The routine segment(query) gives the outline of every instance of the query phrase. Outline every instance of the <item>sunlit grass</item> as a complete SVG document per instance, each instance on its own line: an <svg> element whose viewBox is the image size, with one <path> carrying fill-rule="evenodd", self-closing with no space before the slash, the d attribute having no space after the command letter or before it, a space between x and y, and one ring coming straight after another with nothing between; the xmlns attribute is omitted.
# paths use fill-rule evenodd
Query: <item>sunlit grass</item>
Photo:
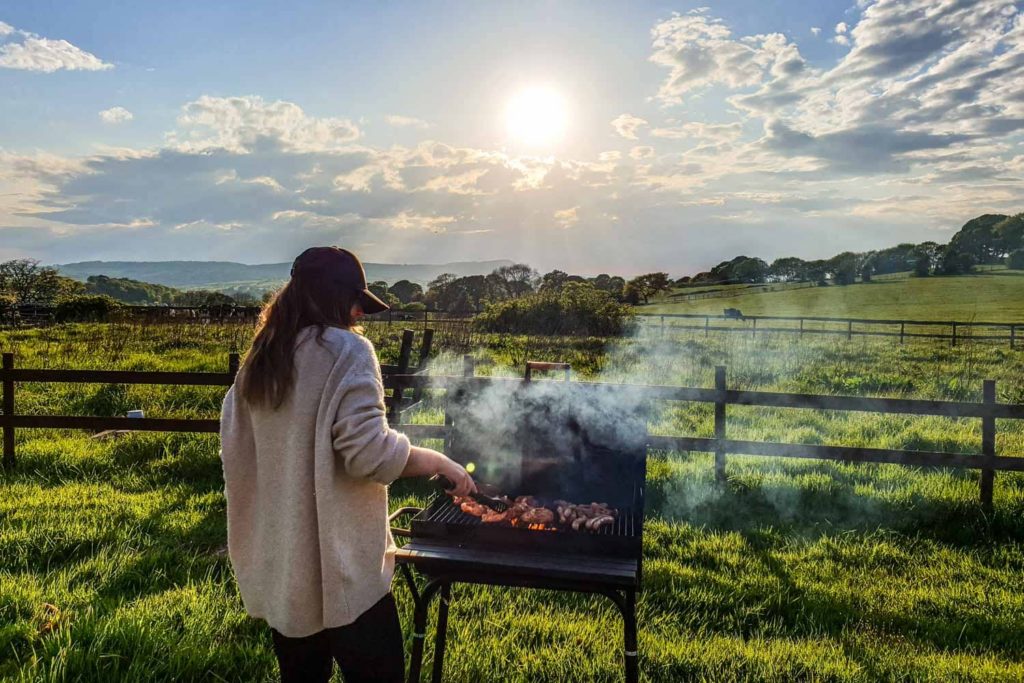
<svg viewBox="0 0 1024 683"><path fill-rule="evenodd" d="M857 681L892 680L1021 680L1024 670L1024 476L997 474L993 513L980 509L977 472L729 456L727 483L715 484L711 454L654 452L649 461L643 592L639 605L641 668L646 680ZM139 434L98 441L81 432L18 430L18 469L0 487L0 679L16 681L102 681L273 680L276 672L266 628L244 615L224 552L224 502L215 435ZM798 345L779 336L754 339L530 340L488 337L473 352L483 373L518 374L525 359L571 360L577 376L593 380L712 386L714 365L728 366L730 386L768 390L980 400L982 378L997 379L1002 401L1021 401L1024 353L982 346L952 349L940 344L897 345L885 340L811 341ZM458 587L452 609L446 680L621 681L621 621L611 604L596 598L515 590ZM19 366L223 370L231 348L244 350L245 336L233 330L158 328L121 329L122 341L98 325L0 334L0 348L17 350ZM981 421L823 411L730 408L730 436L735 438L979 452ZM27 384L18 388L18 412L117 414L134 407L154 416L216 416L220 389ZM666 404L651 420L654 433L711 435L712 413L706 404ZM1024 429L1014 421L999 421L1001 454L1024 454ZM392 489L392 505L423 504L430 489L421 482L401 481ZM370 329L385 363L397 358L398 330ZM461 372L461 353L440 350L434 370ZM409 417L416 422L441 422L441 406L434 400ZM412 621L408 593L395 584L404 623Z"/></svg>

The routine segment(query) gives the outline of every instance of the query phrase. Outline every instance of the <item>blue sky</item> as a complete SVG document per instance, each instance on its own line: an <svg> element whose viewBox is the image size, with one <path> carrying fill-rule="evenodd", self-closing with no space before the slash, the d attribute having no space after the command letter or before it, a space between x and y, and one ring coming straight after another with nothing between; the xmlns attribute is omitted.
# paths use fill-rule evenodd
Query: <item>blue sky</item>
<svg viewBox="0 0 1024 683"><path fill-rule="evenodd" d="M0 258L31 256L42 260L224 258L247 262L285 261L310 243L349 245L372 261L421 262L494 258L522 259L538 267L627 273L654 268L688 274L740 253L813 257L925 239L945 240L965 220L980 213L1022 210L1024 41L1020 6L1008 0L798 2L644 3L597 2L275 3L26 3L3 0L0 14ZM515 95L538 84L559 95L567 121L563 135L539 148L510 137L504 112Z"/></svg>

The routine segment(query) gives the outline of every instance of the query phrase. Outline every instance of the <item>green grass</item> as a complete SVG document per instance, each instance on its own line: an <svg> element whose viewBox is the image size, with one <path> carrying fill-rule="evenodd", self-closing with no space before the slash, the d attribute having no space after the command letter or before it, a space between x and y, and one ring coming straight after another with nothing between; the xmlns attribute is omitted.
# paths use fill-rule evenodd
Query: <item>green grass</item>
<svg viewBox="0 0 1024 683"><path fill-rule="evenodd" d="M723 298L688 301L661 300L636 308L639 313L702 313L721 314L724 307L735 307L749 315L814 316L923 320L941 320L1003 322L1024 322L1024 271L994 270L973 275L920 278L912 277L885 279L845 286L826 286L770 292L754 292Z"/></svg>
<svg viewBox="0 0 1024 683"><path fill-rule="evenodd" d="M710 454L653 453L649 463L644 591L639 602L641 665L644 680L853 681L896 680L1022 680L1024 664L1024 476L998 474L992 515L979 508L976 472L730 457L727 484L715 484ZM244 615L226 557L221 473L215 436L136 434L113 440L94 440L79 432L19 430L19 468L0 482L0 681L270 681L276 672L266 627ZM573 361L575 371L590 379L710 386L715 364L726 364L733 388L979 400L982 378L997 379L1001 401L1024 402L1024 353L985 345L897 344L882 339L808 340L797 346L785 334L755 338L723 335L706 339L534 339L488 336L474 353L484 373L515 374L525 358ZM592 597L458 586L452 608L446 678L453 681L621 681L621 625L612 605ZM19 366L222 370L229 350L245 348L245 332L228 326L126 327L79 326L0 334L0 348L17 350ZM815 411L735 408L729 414L730 437L978 453L979 421ZM138 406L150 415L215 416L220 392L212 389L77 385L58 389L30 383L18 387L19 411L113 415ZM713 419L708 405L666 404L651 420L654 433L711 435ZM1024 455L1024 425L999 421L999 453ZM425 502L423 482L401 481L392 489L392 506ZM398 329L370 328L385 363L397 355ZM442 348L434 362L435 371L458 370L461 357ZM439 422L442 409L434 402L413 415L417 422ZM412 610L403 584L395 588L407 634Z"/></svg>

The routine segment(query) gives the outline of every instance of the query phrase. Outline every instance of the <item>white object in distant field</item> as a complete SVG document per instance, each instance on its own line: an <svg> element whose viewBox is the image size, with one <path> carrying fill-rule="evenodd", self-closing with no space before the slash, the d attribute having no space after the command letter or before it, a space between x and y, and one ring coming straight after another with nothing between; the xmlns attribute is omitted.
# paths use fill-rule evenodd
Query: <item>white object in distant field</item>
<svg viewBox="0 0 1024 683"><path fill-rule="evenodd" d="M126 413L128 418L144 418L144 411L140 409L136 409L134 410L130 410Z"/></svg>

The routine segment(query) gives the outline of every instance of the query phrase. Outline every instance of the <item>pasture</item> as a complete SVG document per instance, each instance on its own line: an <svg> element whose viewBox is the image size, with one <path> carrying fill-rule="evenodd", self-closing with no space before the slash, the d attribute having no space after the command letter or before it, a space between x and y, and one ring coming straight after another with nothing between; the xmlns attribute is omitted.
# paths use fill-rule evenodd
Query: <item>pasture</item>
<svg viewBox="0 0 1024 683"><path fill-rule="evenodd" d="M715 484L711 454L660 452L649 461L644 591L639 602L641 669L644 680L857 681L890 680L1020 680L1024 675L1024 475L997 474L993 513L979 507L977 472L730 457L727 484ZM276 671L266 628L244 616L224 551L224 504L215 436L138 434L98 441L81 432L19 430L18 467L0 486L0 679L16 681L273 681ZM526 359L569 361L580 378L711 387L714 365L728 366L730 388L835 394L981 400L981 379L997 379L1000 402L1024 402L1024 352L980 344L894 343L884 339L808 339L798 345L784 334L751 338L741 335L661 339L545 339L484 335L475 351L481 373L516 374ZM447 681L620 681L621 628L611 605L594 599L511 590L460 588L455 592L446 661ZM70 326L0 333L0 349L18 353L18 367L225 370L229 350L244 350L248 330L237 326ZM981 439L979 420L735 407L729 414L731 438L978 453ZM18 388L19 412L112 415L143 407L148 417L216 417L222 389L195 387L24 384ZM711 405L665 404L649 426L654 434L712 435ZM385 363L396 360L399 330L375 323L367 329ZM1024 454L1024 425L1000 421L997 452ZM429 489L421 482L400 481L392 489L392 505L422 504ZM458 372L461 358L441 337L432 372ZM407 417L416 423L440 422L441 407L434 398ZM885 291L883 283L778 293L794 297L810 292ZM405 586L395 585L407 635L412 613ZM1024 291L1001 302L1024 319ZM991 275L1010 288L1022 286L1022 274ZM720 300L757 313L739 298Z"/></svg>
<svg viewBox="0 0 1024 683"><path fill-rule="evenodd" d="M685 295L700 290L680 289L637 309L640 313L720 313L724 307L734 307L749 315L814 316L920 320L941 320L1001 322L1024 322L1024 271L994 269L968 275L919 278L902 275L876 277L872 282L841 286L835 285L787 289L778 284L777 291L764 291L745 285L719 286L724 291L737 293L733 296L691 301L678 301L671 294Z"/></svg>

